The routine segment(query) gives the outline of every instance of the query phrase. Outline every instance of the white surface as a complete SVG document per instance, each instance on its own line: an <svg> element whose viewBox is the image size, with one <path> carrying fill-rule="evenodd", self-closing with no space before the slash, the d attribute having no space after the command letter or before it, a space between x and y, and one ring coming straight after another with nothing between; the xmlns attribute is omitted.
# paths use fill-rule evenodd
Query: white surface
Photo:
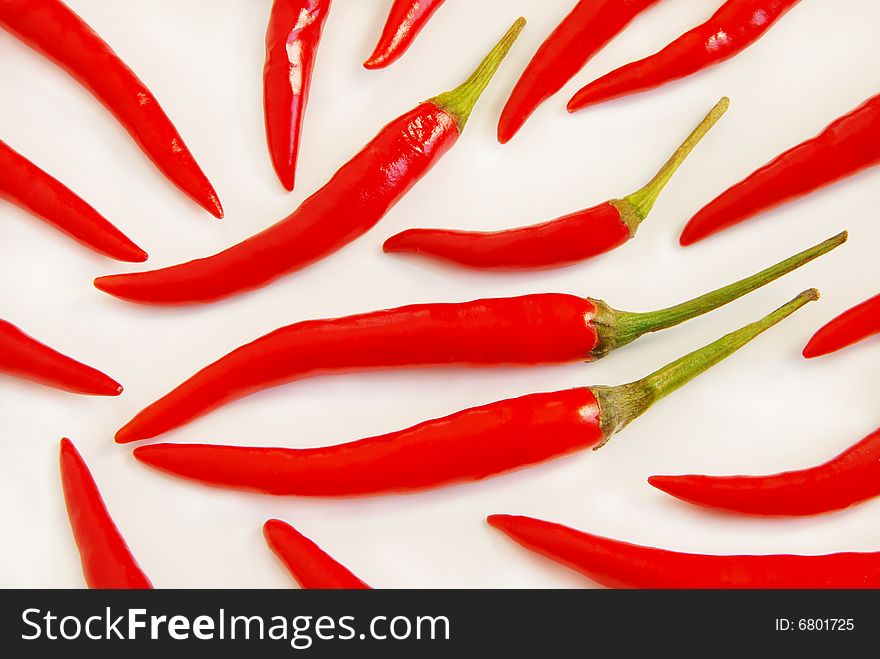
<svg viewBox="0 0 880 659"><path fill-rule="evenodd" d="M707 15L720 1L667 0L644 14L535 114L509 145L495 141L497 118L510 90L534 50L572 4L572 0L453 0L442 8L402 59L384 72L367 72L360 64L375 44L389 1L335 0L321 44L301 152L297 190L285 195L272 172L265 145L261 105L261 68L269 0L69 0L152 88L218 190L228 216L219 223L175 190L142 155L112 117L67 75L10 36L0 32L1 138L75 189L149 252L151 269L210 254L256 232L294 209L391 118L460 81L520 13L530 22L478 106L457 146L371 233L332 257L262 290L215 305L182 309L146 308L111 299L90 286L94 276L132 269L88 252L16 208L0 205L0 314L47 343L109 372L127 388L119 400L79 397L6 378L0 379L0 585L23 587L80 587L84 584L59 489L57 441L69 435L85 456L119 525L144 569L159 587L290 587L293 583L262 541L261 525L269 516L289 520L369 583L385 587L581 587L590 582L522 550L483 523L487 513L526 513L621 539L675 549L724 553L824 552L880 549L880 500L816 519L764 520L712 513L682 504L646 485L651 473L761 473L806 466L827 459L877 427L877 342L809 363L798 352L820 324L876 291L876 251L880 230L874 211L880 171L873 170L686 251L677 246L678 233L690 215L723 189L878 91L880 4L866 0L804 1L742 56L686 81L569 117L563 104L579 86L616 66L653 52ZM389 431L473 405L536 391L631 380L764 314L810 285L822 289L822 298L646 414L597 454L589 451L488 481L415 495L334 501L268 497L207 488L144 468L111 437L136 412L211 360L247 341L287 323L412 303L554 291L601 297L617 308L638 311L672 304L761 269L845 228L851 229L850 243L827 257L715 313L629 346L597 364L510 370L425 370L311 379L252 396L161 438L172 441L318 446ZM674 179L634 241L608 256L564 270L510 275L468 272L381 253L382 240L408 226L498 228L540 221L628 193L643 184L721 95L731 96L731 109Z"/></svg>

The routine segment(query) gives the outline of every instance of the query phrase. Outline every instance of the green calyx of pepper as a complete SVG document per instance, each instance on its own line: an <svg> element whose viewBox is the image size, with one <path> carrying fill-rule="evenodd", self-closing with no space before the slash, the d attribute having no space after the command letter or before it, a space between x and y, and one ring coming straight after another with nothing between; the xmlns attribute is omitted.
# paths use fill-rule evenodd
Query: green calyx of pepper
<svg viewBox="0 0 880 659"><path fill-rule="evenodd" d="M507 32L491 51L486 56L466 81L454 89L440 94L428 100L453 116L460 134L462 132L473 108L526 24L526 20L521 16L513 24Z"/></svg>
<svg viewBox="0 0 880 659"><path fill-rule="evenodd" d="M590 299L596 310L591 322L597 334L597 345L590 354L591 359L598 359L646 334L667 329L712 311L762 287L842 245L848 239L848 233L844 231L810 248L788 258L755 274L693 299L670 307L654 311L637 313L615 310L603 301Z"/></svg>
<svg viewBox="0 0 880 659"><path fill-rule="evenodd" d="M723 97L712 109L703 120L686 139L655 176L652 180L639 190L621 199L612 200L610 203L620 212L621 220L629 229L631 237L635 234L641 222L647 218L662 191L693 150L717 122L726 112L730 103L729 98Z"/></svg>
<svg viewBox="0 0 880 659"><path fill-rule="evenodd" d="M815 289L807 289L789 302L760 320L745 326L663 367L651 374L637 381L613 387L603 386L590 387L599 404L601 427L604 439L600 447L619 431L661 399L678 389L723 360L778 323L808 303L819 299L819 292Z"/></svg>

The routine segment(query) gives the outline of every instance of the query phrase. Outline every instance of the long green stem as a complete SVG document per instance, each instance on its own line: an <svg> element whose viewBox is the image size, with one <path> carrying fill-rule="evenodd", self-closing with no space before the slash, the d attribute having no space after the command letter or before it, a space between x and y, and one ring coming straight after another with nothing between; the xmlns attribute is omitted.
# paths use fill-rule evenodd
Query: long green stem
<svg viewBox="0 0 880 659"><path fill-rule="evenodd" d="M640 313L617 311L600 301L593 301L598 310L593 322L599 337L598 343L591 356L597 358L631 342L645 334L667 329L721 307L795 270L841 245L848 239L848 233L844 231L779 263L731 284L680 304L656 311Z"/></svg>
<svg viewBox="0 0 880 659"><path fill-rule="evenodd" d="M653 179L647 183L644 187L622 199L610 202L620 211L622 221L629 227L631 235L634 235L640 223L648 216L660 194L676 172L693 150L728 109L730 101L728 97L723 97L662 167Z"/></svg>
<svg viewBox="0 0 880 659"><path fill-rule="evenodd" d="M656 402L689 382L741 348L762 333L778 323L806 304L819 298L817 289L808 289L789 302L760 320L745 326L667 365L638 381L614 387L593 387L592 390L599 402L602 428L605 441L640 415Z"/></svg>
<svg viewBox="0 0 880 659"><path fill-rule="evenodd" d="M462 132L473 108L482 93L485 89L526 24L526 20L521 16L513 24L504 36L489 53L466 81L454 89L440 94L429 100L453 116L456 122L459 132Z"/></svg>

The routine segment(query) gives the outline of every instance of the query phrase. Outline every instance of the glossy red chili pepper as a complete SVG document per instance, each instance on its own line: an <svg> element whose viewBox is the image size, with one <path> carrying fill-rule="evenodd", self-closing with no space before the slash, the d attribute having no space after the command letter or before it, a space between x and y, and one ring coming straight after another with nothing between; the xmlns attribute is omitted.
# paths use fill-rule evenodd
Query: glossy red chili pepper
<svg viewBox="0 0 880 659"><path fill-rule="evenodd" d="M265 539L270 548L284 564L303 589L370 589L370 587L358 578L345 567L326 553L321 548L290 525L278 519L272 519L265 523L263 529Z"/></svg>
<svg viewBox="0 0 880 659"><path fill-rule="evenodd" d="M307 321L281 328L235 350L195 374L178 387L143 410L116 433L116 441L123 443L157 436L221 406L262 389L309 376L383 368L455 365L463 366L528 365L591 361L646 334L672 327L743 296L844 243L845 232L760 272L694 299L668 308L646 313L619 312L600 300L561 294L540 294L457 303L415 305L335 319Z"/></svg>
<svg viewBox="0 0 880 659"><path fill-rule="evenodd" d="M842 509L880 495L880 429L824 464L815 467L767 476L651 476L648 483L659 489L687 502L754 515L777 516L795 516L814 515Z"/></svg>
<svg viewBox="0 0 880 659"><path fill-rule="evenodd" d="M598 583L613 588L672 589L827 589L880 588L880 552L862 553L849 552L823 555L708 555L678 552L636 545L578 531L562 525L523 516L491 515L487 521L524 547L578 572Z"/></svg>
<svg viewBox="0 0 880 659"><path fill-rule="evenodd" d="M218 218L224 214L218 197L177 131L146 86L101 38L75 13L59 0L3 0L0 4L0 26L60 66L94 95L121 123L144 152L168 179L200 205Z"/></svg>
<svg viewBox="0 0 880 659"><path fill-rule="evenodd" d="M403 55L437 9L443 4L444 0L394 0L393 4L379 40L372 55L364 63L364 67L368 69L377 69L387 67Z"/></svg>
<svg viewBox="0 0 880 659"><path fill-rule="evenodd" d="M756 41L789 10L800 0L727 0L709 20L686 33L652 56L628 64L611 72L580 89L567 104L570 113L583 108L615 98L651 89L690 75L735 56Z"/></svg>
<svg viewBox="0 0 880 659"><path fill-rule="evenodd" d="M85 463L71 441L65 438L61 440L60 453L61 480L67 510L75 541L80 554L85 581L89 588L100 589L151 589L152 585L137 563L120 532L110 516L95 482Z"/></svg>
<svg viewBox="0 0 880 659"><path fill-rule="evenodd" d="M133 454L139 461L166 472L210 484L280 495L328 496L357 496L417 491L461 482L476 481L590 447L599 447L660 399L690 381L817 296L816 290L809 290L761 320L732 333L636 382L616 387L595 386L529 395L472 408L438 419L427 421L405 430L328 447L300 449L173 444L161 444L138 447Z"/></svg>
<svg viewBox="0 0 880 659"><path fill-rule="evenodd" d="M803 351L803 356L807 358L813 358L831 353L854 344L876 334L880 333L880 293L878 295L858 305L838 316L821 328L810 340Z"/></svg>
<svg viewBox="0 0 880 659"><path fill-rule="evenodd" d="M75 393L106 396L117 396L123 391L122 386L100 371L72 359L39 342L7 321L0 319L0 372L27 379L52 387Z"/></svg>
<svg viewBox="0 0 880 659"><path fill-rule="evenodd" d="M540 224L493 232L480 232L437 229L409 229L393 236L384 243L385 252L405 252L428 256L471 268L486 269L531 269L557 267L583 261L619 247L634 236L641 222L646 219L663 189L692 150L725 112L729 104L728 98L723 98L681 146L653 179L642 189L622 199L617 199Z"/></svg>
<svg viewBox="0 0 880 659"><path fill-rule="evenodd" d="M501 114L497 133L499 142L506 143L511 139L540 104L556 93L597 53L612 39L616 36L639 14L652 5L656 4L659 0L579 0L576 5L540 46L516 84Z"/></svg>
<svg viewBox="0 0 880 659"><path fill-rule="evenodd" d="M92 207L63 184L22 156L0 139L0 197L30 212L96 252L122 261L141 262L147 260L147 254L136 245Z"/></svg>
<svg viewBox="0 0 880 659"><path fill-rule="evenodd" d="M301 269L333 253L371 229L385 214L439 159L457 140L474 105L525 24L524 19L519 18L467 81L454 90L435 97L387 124L378 135L335 174L329 182L305 201L294 213L260 233L213 256L154 271L101 277L94 282L99 289L125 300L151 304L179 304L209 302L262 286L284 275Z"/></svg>
<svg viewBox="0 0 880 659"><path fill-rule="evenodd" d="M835 121L817 136L787 151L720 195L701 210L688 222L681 234L680 243L686 246L744 221L758 214L788 202L852 175L857 172L880 163L880 95L876 95L850 113Z"/></svg>
<svg viewBox="0 0 880 659"><path fill-rule="evenodd" d="M293 190L303 116L307 103L316 53L330 5L330 0L274 0L266 36L266 54L264 70L264 112L268 146L275 171L286 190Z"/></svg>

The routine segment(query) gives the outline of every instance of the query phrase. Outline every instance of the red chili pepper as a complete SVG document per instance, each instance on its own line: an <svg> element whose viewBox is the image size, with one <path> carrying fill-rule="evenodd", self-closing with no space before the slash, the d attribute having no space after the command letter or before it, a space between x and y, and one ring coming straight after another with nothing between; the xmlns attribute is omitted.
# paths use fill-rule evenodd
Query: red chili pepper
<svg viewBox="0 0 880 659"><path fill-rule="evenodd" d="M364 63L364 67L368 69L377 69L387 67L403 55L437 9L443 4L444 0L394 0L380 39L372 55Z"/></svg>
<svg viewBox="0 0 880 659"><path fill-rule="evenodd" d="M763 319L730 334L662 368L639 381L616 387L594 386L524 396L464 410L443 418L427 421L405 430L329 447L297 449L175 444L158 444L136 448L133 455L142 462L166 472L206 483L278 495L329 496L353 496L410 492L462 482L480 480L589 447L598 448L657 401L690 381L808 302L817 299L818 293L810 289Z"/></svg>
<svg viewBox="0 0 880 659"><path fill-rule="evenodd" d="M457 140L474 105L525 24L520 17L467 81L454 90L439 95L389 123L373 140L340 169L328 183L306 200L294 213L260 233L214 256L155 271L100 277L95 282L96 287L119 298L149 304L181 304L213 301L262 286L284 275L301 269L333 253L371 229L385 214L439 159Z"/></svg>
<svg viewBox="0 0 880 659"><path fill-rule="evenodd" d="M179 188L212 214L220 219L224 214L218 197L176 130L152 94L134 73L99 36L75 13L59 0L3 0L0 4L0 26L60 66L87 89L115 116L154 164Z"/></svg>
<svg viewBox="0 0 880 659"><path fill-rule="evenodd" d="M576 571L598 583L613 588L679 589L843 589L880 587L880 552L864 553L849 552L823 555L711 555L684 553L631 544L578 531L562 525L523 516L491 515L486 521L524 547Z"/></svg>
<svg viewBox="0 0 880 659"><path fill-rule="evenodd" d="M652 56L628 64L611 72L580 89L568 103L568 111L573 112L615 98L651 89L690 75L735 56L755 42L799 0L727 0L709 20L686 33Z"/></svg>
<svg viewBox="0 0 880 659"><path fill-rule="evenodd" d="M326 553L321 548L290 525L278 519L272 519L265 523L263 529L267 544L284 564L303 589L371 589L368 585L359 579L345 567Z"/></svg>
<svg viewBox="0 0 880 659"><path fill-rule="evenodd" d="M410 229L390 237L383 245L385 252L406 252L429 256L471 268L486 269L528 269L557 267L582 261L615 249L633 237L642 221L646 219L663 189L693 149L724 113L729 105L728 98L723 98L713 109L651 181L640 190L622 199L617 199L540 224L493 232L460 231L440 229Z"/></svg>
<svg viewBox="0 0 880 659"><path fill-rule="evenodd" d="M814 515L842 509L880 495L880 428L867 437L826 463L812 468L786 472L768 476L651 476L648 483L659 489L687 502L754 515L777 516L797 516Z"/></svg>
<svg viewBox="0 0 880 659"><path fill-rule="evenodd" d="M0 139L0 197L28 211L94 251L118 260L133 262L141 262L147 260L147 254L131 241L92 207L63 184L22 156Z"/></svg>
<svg viewBox="0 0 880 659"><path fill-rule="evenodd" d="M685 247L761 213L848 177L863 169L880 164L880 95L876 95L850 113L835 121L817 136L787 151L720 195L701 210L688 222L681 234L680 243Z"/></svg>
<svg viewBox="0 0 880 659"><path fill-rule="evenodd" d="M60 453L61 480L67 510L75 541L80 554L85 581L90 589L151 589L152 585L137 563L120 532L110 516L95 482L87 466L71 441L65 438L61 440Z"/></svg>
<svg viewBox="0 0 880 659"><path fill-rule="evenodd" d="M283 327L235 350L195 374L164 397L147 407L116 433L116 442L124 443L154 437L186 423L221 406L263 389L308 376L404 366L469 366L554 364L595 360L645 334L673 327L743 296L844 243L846 232L747 278L673 307L646 313L619 312L600 300L561 294L540 294L457 303L415 305L335 319L306 321Z"/></svg>
<svg viewBox="0 0 880 659"><path fill-rule="evenodd" d="M303 116L307 103L316 53L330 5L330 0L274 0L266 36L266 56L264 70L264 107L267 141L274 168L283 186L288 190L293 190Z"/></svg>
<svg viewBox="0 0 880 659"><path fill-rule="evenodd" d="M858 305L838 316L821 328L810 340L803 351L803 356L807 358L813 358L831 353L854 344L880 332L880 293L878 295Z"/></svg>
<svg viewBox="0 0 880 659"><path fill-rule="evenodd" d="M637 16L659 0L579 0L576 5L541 45L517 82L501 114L497 133L499 142L506 143L511 139L540 104L556 93L597 53L616 36Z"/></svg>
<svg viewBox="0 0 880 659"><path fill-rule="evenodd" d="M123 391L122 386L100 371L72 359L35 340L10 323L0 319L0 372L27 379L52 387L75 393L106 396L117 396Z"/></svg>

